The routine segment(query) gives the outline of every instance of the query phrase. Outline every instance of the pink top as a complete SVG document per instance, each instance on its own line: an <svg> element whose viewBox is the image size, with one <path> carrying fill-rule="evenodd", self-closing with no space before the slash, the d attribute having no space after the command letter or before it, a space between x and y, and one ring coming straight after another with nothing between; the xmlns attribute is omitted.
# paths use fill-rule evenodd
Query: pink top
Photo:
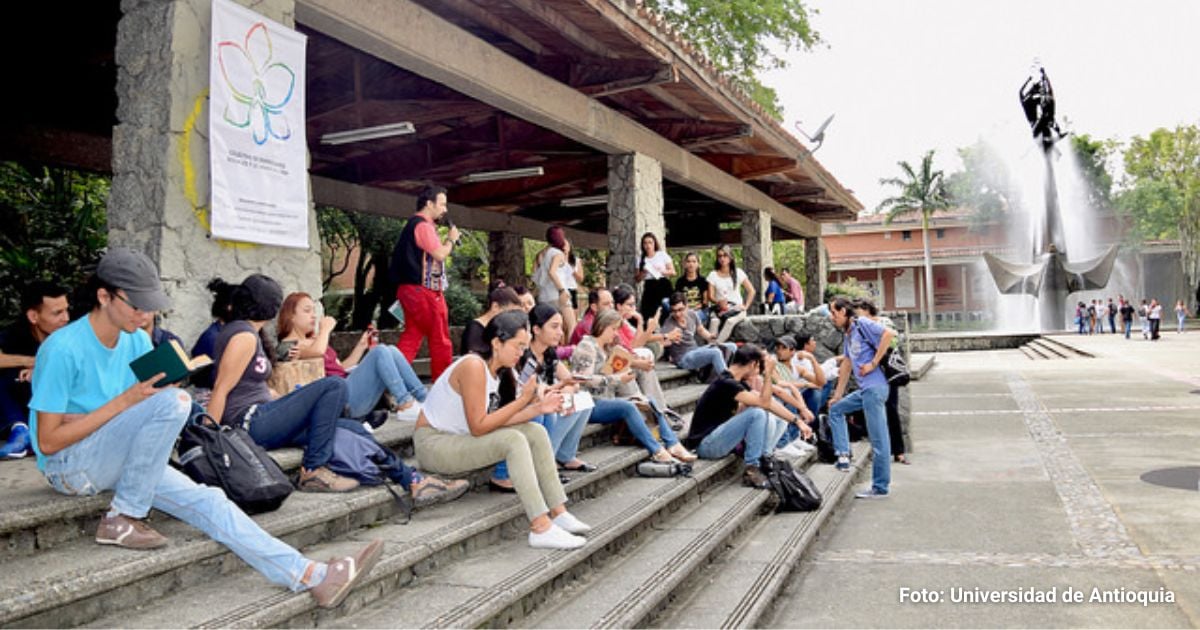
<svg viewBox="0 0 1200 630"><path fill-rule="evenodd" d="M327 376L332 376L345 377L349 374L339 362L335 351L332 346L327 346L323 359L324 359L325 372Z"/></svg>
<svg viewBox="0 0 1200 630"><path fill-rule="evenodd" d="M787 283L789 292L793 301L797 303L802 310L804 306L804 295L802 286L795 277L791 277Z"/></svg>
<svg viewBox="0 0 1200 630"><path fill-rule="evenodd" d="M432 222L428 221L423 221L414 229L414 238L417 245L426 252L431 254L439 248L441 244L437 231Z"/></svg>

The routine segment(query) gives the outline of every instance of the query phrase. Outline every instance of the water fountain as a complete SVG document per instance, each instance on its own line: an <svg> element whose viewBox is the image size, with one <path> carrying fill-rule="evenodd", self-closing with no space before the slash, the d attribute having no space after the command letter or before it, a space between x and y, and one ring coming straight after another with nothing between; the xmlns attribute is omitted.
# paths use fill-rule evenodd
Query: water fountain
<svg viewBox="0 0 1200 630"><path fill-rule="evenodd" d="M1044 167L1044 213L1040 229L1034 229L1031 245L1032 256L1030 262L1011 262L985 252L984 259L1001 295L1033 295L1037 300L1038 322L1041 331L1063 330L1067 325L1067 302L1069 294L1085 290L1102 289L1107 285L1118 253L1118 246L1113 245L1100 255L1073 263L1068 253L1054 167L1057 150L1054 145L1068 134L1061 131L1055 119L1055 101L1052 87L1044 69L1038 68L1020 89L1021 104L1043 157Z"/></svg>

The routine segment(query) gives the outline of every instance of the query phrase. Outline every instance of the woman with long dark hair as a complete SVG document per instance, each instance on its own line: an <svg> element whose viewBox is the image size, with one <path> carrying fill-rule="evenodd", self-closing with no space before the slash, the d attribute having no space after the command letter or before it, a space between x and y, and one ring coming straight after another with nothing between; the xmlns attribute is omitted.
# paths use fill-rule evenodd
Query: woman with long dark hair
<svg viewBox="0 0 1200 630"><path fill-rule="evenodd" d="M453 363L435 382L422 409L413 438L417 458L425 469L446 474L456 474L481 469L506 460L512 481L530 522L529 545L538 548L569 549L581 547L587 541L579 535L592 529L565 510L567 498L560 482L552 448L545 428L530 421L539 416L560 412L563 401L560 385L547 388L543 396L538 379L529 379L509 404L501 404L500 391L502 378L513 380L512 369L531 344L527 317L523 312L510 311L499 314L488 323L484 334L489 349L483 354L466 354Z"/></svg>
<svg viewBox="0 0 1200 630"><path fill-rule="evenodd" d="M731 248L727 245L720 245L716 251L716 258L713 271L709 273L706 279L709 285L709 299L713 306L714 316L709 321L709 331L716 335L718 343L726 342L734 329L746 316L746 304L752 304L756 293L745 273L737 268ZM741 292L744 288L746 293L744 299Z"/></svg>
<svg viewBox="0 0 1200 630"><path fill-rule="evenodd" d="M232 290L231 297L231 321L225 325L217 340L214 355L214 385L207 411L216 422L244 426L257 444L269 449L296 445L304 449L298 488L303 491L343 492L355 489L359 482L332 472L327 466L333 455L333 442L338 419L348 401L348 389L344 379L332 377L323 378L278 398L267 385L272 369L273 346L263 333L263 326L278 315L283 296L277 281L260 274L253 274Z"/></svg>
<svg viewBox="0 0 1200 630"><path fill-rule="evenodd" d="M562 227L554 225L547 228L546 235L548 246L537 255L533 280L537 287L537 303L549 304L558 308L568 326L573 328L577 320L574 307L572 305L568 279L572 277L572 269L570 264L569 245Z"/></svg>
<svg viewBox="0 0 1200 630"><path fill-rule="evenodd" d="M664 313L668 308L662 303L672 294L671 278L677 273L672 260L660 244L657 236L652 232L646 232L641 239L641 254L638 261L638 269L634 279L643 283L642 301L639 310L644 320L652 319L661 309Z"/></svg>

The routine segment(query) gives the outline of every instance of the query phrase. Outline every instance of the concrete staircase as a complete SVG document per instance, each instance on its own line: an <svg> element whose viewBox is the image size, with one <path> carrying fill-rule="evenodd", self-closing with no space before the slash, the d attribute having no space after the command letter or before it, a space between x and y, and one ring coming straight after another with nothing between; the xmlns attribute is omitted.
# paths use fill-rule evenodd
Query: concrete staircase
<svg viewBox="0 0 1200 630"><path fill-rule="evenodd" d="M1033 360L1056 360L1086 358L1093 358L1094 355L1079 349L1063 341L1051 336L1044 336L1033 339L1019 348L1027 357Z"/></svg>
<svg viewBox="0 0 1200 630"><path fill-rule="evenodd" d="M394 518L398 510L386 489L368 488L341 495L294 494L279 511L255 518L265 529L317 559L348 553L374 537L386 540L384 556L366 582L338 610L317 610L308 594L292 594L270 584L224 548L179 521L155 513L154 526L172 539L168 548L144 553L96 545L91 536L110 495L82 498L58 496L39 477L31 460L0 463L0 540L0 625L7 627L229 627L266 626L411 627L542 626L755 626L792 569L841 505L853 477L819 464L808 469L827 497L821 511L802 514L762 514L770 493L740 486L740 462L734 457L699 463L689 478L640 478L633 470L647 456L643 448L612 446L611 428L591 425L581 445L581 457L599 467L597 472L572 475L566 487L574 513L594 527L587 546L573 551L531 550L525 543L527 523L516 496L486 492L486 470L471 476L477 490L454 502L417 511L407 525ZM660 365L660 377L671 407L688 417L704 388L689 373ZM391 420L376 436L410 460L412 424ZM301 458L296 448L271 453L285 469L295 470ZM856 446L855 472L870 461L861 444Z"/></svg>

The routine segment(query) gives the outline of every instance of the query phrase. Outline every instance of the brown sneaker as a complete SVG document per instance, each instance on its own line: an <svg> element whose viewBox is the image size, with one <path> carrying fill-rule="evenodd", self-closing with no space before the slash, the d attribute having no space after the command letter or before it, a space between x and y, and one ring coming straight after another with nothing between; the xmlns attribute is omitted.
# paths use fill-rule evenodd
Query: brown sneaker
<svg viewBox="0 0 1200 630"><path fill-rule="evenodd" d="M301 468L300 478L297 485L299 490L309 492L345 492L353 490L359 486L359 481L338 475L323 466L311 471Z"/></svg>
<svg viewBox="0 0 1200 630"><path fill-rule="evenodd" d="M309 590L320 608L332 608L338 606L355 586L366 576L377 562L383 550L383 540L374 540L356 555L339 558L333 558L328 561L326 575L323 581Z"/></svg>
<svg viewBox="0 0 1200 630"><path fill-rule="evenodd" d="M136 519L120 514L111 517L106 514L101 520L97 530L95 539L98 544L113 545L133 549L155 549L167 545L168 539L153 529L142 520Z"/></svg>
<svg viewBox="0 0 1200 630"><path fill-rule="evenodd" d="M743 484L750 487L764 489L770 488L770 483L759 467L754 465L747 465L743 474Z"/></svg>
<svg viewBox="0 0 1200 630"><path fill-rule="evenodd" d="M465 494L469 488L469 483L466 479L451 480L447 481L431 475L426 475L419 482L411 483L411 491L416 507L424 507L438 503L448 502L458 498Z"/></svg>

